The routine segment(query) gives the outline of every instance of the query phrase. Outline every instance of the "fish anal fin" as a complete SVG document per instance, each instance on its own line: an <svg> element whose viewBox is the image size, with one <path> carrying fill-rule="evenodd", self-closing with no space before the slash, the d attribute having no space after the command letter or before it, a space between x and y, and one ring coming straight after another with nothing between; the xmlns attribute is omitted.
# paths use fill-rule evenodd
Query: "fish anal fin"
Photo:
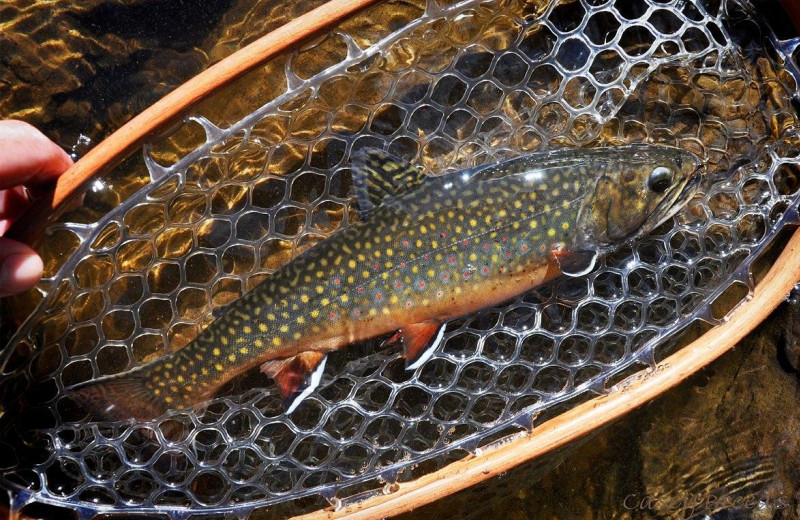
<svg viewBox="0 0 800 520"><path fill-rule="evenodd" d="M386 200L394 198L414 188L423 182L426 176L420 169L408 162L384 151L373 148L369 148L359 151L352 159L352 174L355 192L362 216L381 204Z"/></svg>
<svg viewBox="0 0 800 520"><path fill-rule="evenodd" d="M290 358L268 361L261 366L261 371L273 378L283 399L287 414L292 412L302 400L312 392L320 382L322 373L324 370L326 354L324 352L309 351L298 354Z"/></svg>
<svg viewBox="0 0 800 520"><path fill-rule="evenodd" d="M444 333L444 324L438 321L432 320L405 326L401 331L404 351L403 355L406 361L406 370L412 370L420 366L429 359L441 341Z"/></svg>

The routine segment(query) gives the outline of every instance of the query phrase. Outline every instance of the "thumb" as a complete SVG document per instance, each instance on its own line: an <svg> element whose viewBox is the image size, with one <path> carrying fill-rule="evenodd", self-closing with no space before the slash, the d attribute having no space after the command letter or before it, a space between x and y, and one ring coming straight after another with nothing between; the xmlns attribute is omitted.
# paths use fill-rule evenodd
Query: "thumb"
<svg viewBox="0 0 800 520"><path fill-rule="evenodd" d="M33 249L19 242L0 237L0 297L6 297L26 290L34 286L41 279L43 268L43 262Z"/></svg>

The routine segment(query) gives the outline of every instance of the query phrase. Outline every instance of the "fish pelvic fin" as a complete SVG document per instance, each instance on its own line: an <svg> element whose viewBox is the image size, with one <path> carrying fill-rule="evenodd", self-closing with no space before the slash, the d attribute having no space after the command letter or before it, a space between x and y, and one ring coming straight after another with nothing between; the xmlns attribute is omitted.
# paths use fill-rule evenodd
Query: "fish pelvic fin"
<svg viewBox="0 0 800 520"><path fill-rule="evenodd" d="M320 383L326 360L325 352L307 351L298 354L290 358L267 361L261 367L262 372L274 379L280 394L284 401L284 406L287 414L292 413L295 409Z"/></svg>
<svg viewBox="0 0 800 520"><path fill-rule="evenodd" d="M440 344L443 337L445 327L443 323L438 321L433 320L409 325L403 328L400 332L402 336L403 348L403 356L406 361L406 370L413 370L425 363L433 354Z"/></svg>
<svg viewBox="0 0 800 520"><path fill-rule="evenodd" d="M142 370L87 382L68 388L68 397L85 410L91 413L94 418L106 420L119 420L132 419L146 420L153 419L165 413L168 409L165 401L152 394L146 386L148 379Z"/></svg>
<svg viewBox="0 0 800 520"><path fill-rule="evenodd" d="M355 194L358 201L360 215L362 216L381 204L415 188L423 182L427 176L417 167L406 161L384 151L373 148L368 148L358 152L352 159L352 172Z"/></svg>

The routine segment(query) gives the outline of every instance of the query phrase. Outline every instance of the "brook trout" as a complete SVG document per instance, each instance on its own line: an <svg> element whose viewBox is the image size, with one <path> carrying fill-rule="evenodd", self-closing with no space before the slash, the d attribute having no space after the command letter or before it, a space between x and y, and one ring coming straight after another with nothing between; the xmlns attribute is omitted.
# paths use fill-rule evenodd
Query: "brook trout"
<svg viewBox="0 0 800 520"><path fill-rule="evenodd" d="M502 302L563 274L578 276L592 270L596 257L646 233L675 213L692 195L699 179L700 160L692 153L654 144L592 149L566 149L538 153L429 178L412 165L374 148L355 155L352 171L361 220L304 252L226 309L224 314L184 348L125 373L88 382L71 389L71 396L84 407L105 418L153 418L170 409L190 407L207 399L234 376L257 366L274 379L290 413L321 379L326 353L364 339L395 333L390 341L401 341L408 369L419 367L432 353L443 336L444 322Z"/></svg>

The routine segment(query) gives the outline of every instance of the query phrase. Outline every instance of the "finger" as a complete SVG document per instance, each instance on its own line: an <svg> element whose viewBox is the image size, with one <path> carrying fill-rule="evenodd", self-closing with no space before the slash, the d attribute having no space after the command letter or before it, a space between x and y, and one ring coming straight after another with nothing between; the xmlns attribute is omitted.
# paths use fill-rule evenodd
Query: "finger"
<svg viewBox="0 0 800 520"><path fill-rule="evenodd" d="M25 122L13 120L0 121L0 189L5 189L19 184L28 183L34 185L47 183L62 173L74 163L69 155L33 126Z"/></svg>
<svg viewBox="0 0 800 520"><path fill-rule="evenodd" d="M4 238L0 238L0 298L24 291L32 287L41 279L43 268L42 261L35 251L23 244Z"/></svg>
<svg viewBox="0 0 800 520"><path fill-rule="evenodd" d="M30 205L28 197L25 193L22 185L5 190L0 190L0 236L4 235L8 229L13 223Z"/></svg>

